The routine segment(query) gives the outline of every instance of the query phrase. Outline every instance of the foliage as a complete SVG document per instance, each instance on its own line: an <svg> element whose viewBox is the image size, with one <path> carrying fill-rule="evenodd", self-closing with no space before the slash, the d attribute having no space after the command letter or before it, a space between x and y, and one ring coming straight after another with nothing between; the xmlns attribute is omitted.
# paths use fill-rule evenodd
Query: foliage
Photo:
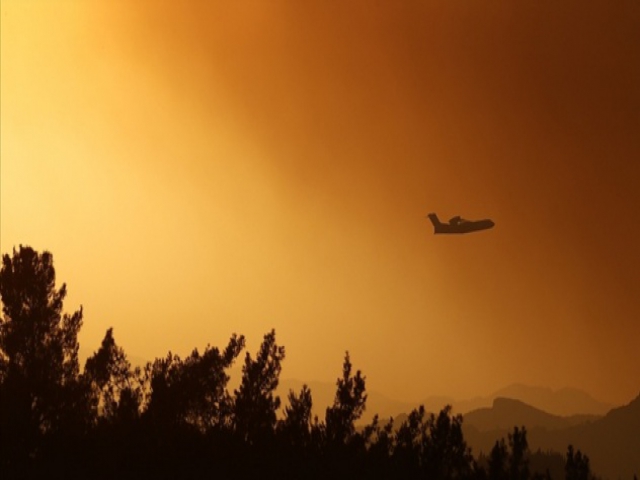
<svg viewBox="0 0 640 480"><path fill-rule="evenodd" d="M462 432L462 416L452 416L450 406L446 406L437 416L433 414L426 416L422 406L410 413L406 422L401 425L396 435L396 446L393 454L396 461L396 467L406 470L408 476L414 476L423 471L429 478L442 479L470 478L475 468L472 455L464 440Z"/></svg>
<svg viewBox="0 0 640 480"><path fill-rule="evenodd" d="M573 446L569 444L567 452L565 468L565 480L589 480L591 477L589 458L581 453L581 451L574 452Z"/></svg>
<svg viewBox="0 0 640 480"><path fill-rule="evenodd" d="M115 421L119 419L130 421L138 415L141 396L141 387L136 381L140 374L139 370L132 372L130 364L123 349L117 346L113 334L113 329L109 328L102 342L100 349L87 359L81 381L86 386L89 393L89 405L92 419L102 418L108 421Z"/></svg>
<svg viewBox="0 0 640 480"><path fill-rule="evenodd" d="M52 255L21 246L13 255L4 255L0 275L0 290L3 313L0 322L0 468L4 478L62 477L67 478L188 478L205 477L240 478L427 478L435 480L521 480L551 478L550 473L530 475L530 460L543 454L529 454L526 429L515 427L507 440L498 440L488 458L480 457L476 463L462 434L462 416L453 414L449 405L437 414L429 414L420 405L396 428L392 419L381 424L377 416L370 425L356 426L367 406L366 379L359 370L354 371L348 351L345 355L341 374L337 380L335 397L322 422L312 415L312 392L305 384L298 393L291 391L279 421L280 398L275 394L286 350L276 343L275 329L266 334L255 357L246 352L240 385L231 395L228 390L229 370L245 347L245 337L233 334L224 350L208 345L202 354L196 349L184 359L171 353L147 364L144 370L132 369L124 350L116 344L112 328L108 329L98 350L88 358L81 373L78 363L78 335L83 318L81 309L70 315L62 313L67 286L56 288ZM588 457L569 446L564 466L566 480L592 480Z"/></svg>
<svg viewBox="0 0 640 480"><path fill-rule="evenodd" d="M489 472L489 480L507 480L509 477L507 469L507 464L509 456L505 442L504 439L497 440L490 454L488 464Z"/></svg>
<svg viewBox="0 0 640 480"><path fill-rule="evenodd" d="M242 381L239 389L235 391L235 406L234 415L236 431L247 441L252 442L274 430L276 423L276 413L280 405L280 398L273 394L278 385L281 363L285 355L284 347L278 346L275 340L275 330L271 330L264 338L255 360L246 352Z"/></svg>
<svg viewBox="0 0 640 480"><path fill-rule="evenodd" d="M284 418L278 422L278 430L287 443L292 447L299 450L303 450L311 445L312 425L312 408L313 404L311 391L305 383L297 396L292 390L288 395L289 405L284 408Z"/></svg>
<svg viewBox="0 0 640 480"><path fill-rule="evenodd" d="M56 289L52 255L48 251L40 254L29 247L21 247L11 255L3 255L0 273L0 295L2 302L2 316L0 320L0 429L2 433L0 457L3 465L23 462L35 454L44 434L54 432L64 428L66 422L72 421L71 413L78 388L77 381L79 369L77 336L81 326L83 317L81 309L70 315L62 313L64 299L67 293L66 284Z"/></svg>
<svg viewBox="0 0 640 480"><path fill-rule="evenodd" d="M146 367L146 382L150 389L150 397L144 413L145 417L157 425L185 426L189 425L203 432L215 426L224 427L231 423L232 400L226 389L229 377L226 371L233 363L244 347L245 341L243 336L233 335L224 351L220 352L218 348L208 346L201 355L196 348L184 361L170 352L164 359L157 359Z"/></svg>
<svg viewBox="0 0 640 480"><path fill-rule="evenodd" d="M511 451L509 459L509 478L513 480L525 480L529 477L528 444L525 427L520 428L514 427L513 433L508 435L509 446Z"/></svg>
<svg viewBox="0 0 640 480"><path fill-rule="evenodd" d="M342 377L337 380L337 389L333 405L327 408L325 417L326 425L326 433L328 441L332 443L346 443L348 439L354 437L355 427L355 421L359 419L364 412L366 403L367 396L365 392L365 379L359 370L352 376L352 366L348 352L346 352L343 367L343 372Z"/></svg>

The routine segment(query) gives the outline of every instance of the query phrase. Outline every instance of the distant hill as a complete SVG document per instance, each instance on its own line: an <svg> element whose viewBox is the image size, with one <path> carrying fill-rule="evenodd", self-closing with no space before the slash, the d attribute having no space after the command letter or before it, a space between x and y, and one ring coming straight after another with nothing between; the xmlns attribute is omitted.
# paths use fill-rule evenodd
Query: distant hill
<svg viewBox="0 0 640 480"><path fill-rule="evenodd" d="M551 414L527 404L519 400L498 397L494 401L492 407L474 410L464 415L464 421L467 426L472 426L479 431L490 431L503 429L510 430L516 425L527 425L530 429L537 428L543 428L547 430L557 430L597 420L600 416L590 415L574 415L565 417Z"/></svg>
<svg viewBox="0 0 640 480"><path fill-rule="evenodd" d="M596 400L589 394L581 390L574 388L564 388L556 390L543 387L535 387L518 384L513 384L497 391L492 395L495 397L504 397L519 400L546 412L561 416L567 416L577 414L603 415L613 408L613 405Z"/></svg>
<svg viewBox="0 0 640 480"><path fill-rule="evenodd" d="M593 470L612 479L619 478L633 478L633 474L640 475L640 395L627 405L613 409L598 421L588 424L580 425L566 430L564 441L570 440L577 448L581 448L590 457Z"/></svg>
<svg viewBox="0 0 640 480"><path fill-rule="evenodd" d="M381 393L369 390L366 410L360 423L370 422L376 412L382 420L408 413L422 404L428 412L439 412L445 405L452 405L454 414L463 414L482 408L490 408L496 398L509 398L523 402L545 412L558 416L585 415L584 418L577 417L576 421L589 420L590 416L605 415L613 406L595 399L585 392L577 389L567 388L557 390L541 387L536 387L514 384L501 389L488 396L462 400L457 400L451 397L443 396L431 396L414 403L391 398ZM277 393L282 399L285 406L288 392L292 388L297 394L304 383L308 385L311 390L314 404L314 413L323 419L326 407L333 403L336 390L335 382L305 382L298 380L282 379L280 383Z"/></svg>
<svg viewBox="0 0 640 480"><path fill-rule="evenodd" d="M497 399L490 409L483 408L470 412L464 416L463 429L465 438L475 454L482 452L488 453L499 438L506 438L515 426L526 426L528 433L529 448L533 451L539 450L546 451L550 450L565 453L569 443L590 457L592 469L595 473L611 480L619 478L632 479L634 474L640 474L640 395L627 405L613 409L601 417L580 415L565 417L553 415L519 401L508 399Z"/></svg>
<svg viewBox="0 0 640 480"><path fill-rule="evenodd" d="M527 404L549 413L561 416L567 416L576 414L597 415L604 415L614 406L597 400L587 393L581 390L573 388L564 388L557 390L544 387L527 386L520 384L513 384L496 391L488 396L471 398L473 399L451 401L455 411L462 414L484 407L490 407L496 398L508 398L521 401ZM431 399L427 399L425 405L431 403Z"/></svg>

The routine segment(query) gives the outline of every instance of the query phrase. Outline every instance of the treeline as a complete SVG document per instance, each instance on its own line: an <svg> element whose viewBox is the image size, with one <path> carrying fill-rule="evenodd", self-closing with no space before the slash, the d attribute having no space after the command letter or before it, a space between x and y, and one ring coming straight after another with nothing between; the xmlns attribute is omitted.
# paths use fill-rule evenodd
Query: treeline
<svg viewBox="0 0 640 480"><path fill-rule="evenodd" d="M357 429L356 422L365 410L367 398L365 376L353 369L348 352L345 356L342 372L337 381L335 398L322 419L312 415L312 393L306 385L298 392L290 391L281 416L281 400L275 394L286 350L276 342L275 330L266 334L255 357L245 352L240 385L232 392L228 391L229 369L244 351L245 337L233 335L224 349L209 346L202 352L195 350L185 359L171 353L141 368L132 368L123 349L118 346L109 328L101 345L80 370L77 337L83 322L82 309L70 315L62 312L67 287L56 288L52 254L22 246L11 255L3 255L0 282L3 315L0 321L0 473L3 478L255 478L304 479L345 478L523 480L550 477L549 471L533 472L525 428L515 428L507 439L498 440L489 455L475 459L462 434L462 416L452 414L448 406L435 416L418 407L400 426L374 417L373 423ZM588 458L570 447L563 460L565 480L585 480L591 478Z"/></svg>

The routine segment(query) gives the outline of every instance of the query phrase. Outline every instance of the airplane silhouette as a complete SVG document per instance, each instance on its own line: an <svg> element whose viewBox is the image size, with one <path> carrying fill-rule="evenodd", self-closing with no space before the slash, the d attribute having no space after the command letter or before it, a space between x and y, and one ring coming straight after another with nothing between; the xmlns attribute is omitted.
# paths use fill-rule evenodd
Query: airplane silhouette
<svg viewBox="0 0 640 480"><path fill-rule="evenodd" d="M460 234L483 230L492 228L495 224L492 220L486 219L474 221L466 220L458 216L451 218L448 223L442 223L435 213L431 213L427 215L434 227L434 234Z"/></svg>

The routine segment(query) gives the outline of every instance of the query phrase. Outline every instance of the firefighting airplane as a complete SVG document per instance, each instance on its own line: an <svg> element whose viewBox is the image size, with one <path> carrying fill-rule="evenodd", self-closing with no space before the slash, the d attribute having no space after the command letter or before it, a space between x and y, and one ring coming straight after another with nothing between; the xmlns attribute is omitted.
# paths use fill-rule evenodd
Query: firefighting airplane
<svg viewBox="0 0 640 480"><path fill-rule="evenodd" d="M427 215L434 227L434 234L463 234L492 228L495 225L493 221L489 219L478 220L474 221L466 220L458 216L451 218L448 223L442 223L435 213L431 213Z"/></svg>

